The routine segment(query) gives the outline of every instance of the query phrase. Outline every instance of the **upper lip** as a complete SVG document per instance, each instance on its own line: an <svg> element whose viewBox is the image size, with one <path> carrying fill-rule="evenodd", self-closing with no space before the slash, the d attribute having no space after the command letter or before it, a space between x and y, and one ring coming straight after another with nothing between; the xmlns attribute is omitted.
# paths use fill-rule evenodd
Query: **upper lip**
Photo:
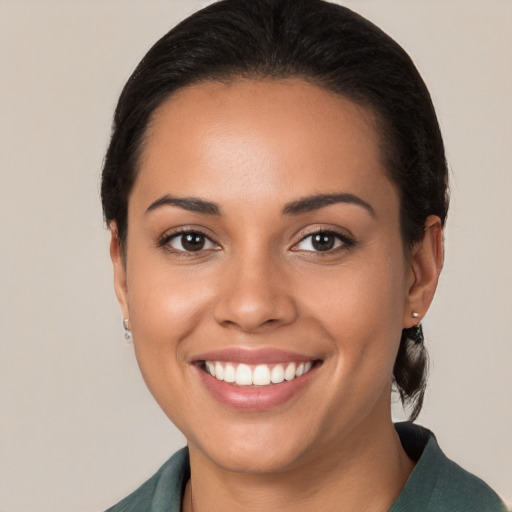
<svg viewBox="0 0 512 512"><path fill-rule="evenodd" d="M286 362L305 362L315 360L319 358L305 354L301 354L294 352L271 348L249 349L245 347L230 347L228 348L215 350L202 353L197 355L192 358L193 362L213 361L231 362L249 364L270 364Z"/></svg>

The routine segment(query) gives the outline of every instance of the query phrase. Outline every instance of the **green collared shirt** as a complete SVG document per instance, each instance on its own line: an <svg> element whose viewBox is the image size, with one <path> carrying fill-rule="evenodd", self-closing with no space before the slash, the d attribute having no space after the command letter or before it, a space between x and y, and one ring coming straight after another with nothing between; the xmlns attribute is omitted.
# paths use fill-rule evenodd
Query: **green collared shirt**
<svg viewBox="0 0 512 512"><path fill-rule="evenodd" d="M507 512L505 505L491 488L480 479L464 470L445 456L439 447L434 435L426 429L409 423L400 423L395 426L405 450L411 459L418 461L405 486L389 512ZM189 458L187 448L183 448L172 456L160 469L156 474L130 495L105 512L180 512L183 493L190 474Z"/></svg>

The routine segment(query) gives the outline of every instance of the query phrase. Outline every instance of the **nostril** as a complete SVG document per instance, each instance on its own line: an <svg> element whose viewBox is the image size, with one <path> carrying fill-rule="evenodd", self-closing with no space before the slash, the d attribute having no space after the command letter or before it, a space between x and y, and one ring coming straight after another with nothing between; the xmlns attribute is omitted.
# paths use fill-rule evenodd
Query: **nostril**
<svg viewBox="0 0 512 512"><path fill-rule="evenodd" d="M255 331L266 327L270 328L278 325L279 323L278 319L273 318L259 322L258 320L252 321L246 318L247 319L231 320L225 320L220 322L221 325L225 327L232 327L239 328L247 332Z"/></svg>

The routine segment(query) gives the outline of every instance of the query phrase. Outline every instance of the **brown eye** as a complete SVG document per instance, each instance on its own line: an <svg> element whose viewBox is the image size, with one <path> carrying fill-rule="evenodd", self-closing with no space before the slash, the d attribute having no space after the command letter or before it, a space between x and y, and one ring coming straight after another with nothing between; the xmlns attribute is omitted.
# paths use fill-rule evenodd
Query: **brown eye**
<svg viewBox="0 0 512 512"><path fill-rule="evenodd" d="M180 232L182 233L177 233L168 239L167 244L173 249L182 252L196 252L204 250L218 249L218 246L214 243L206 236L199 232Z"/></svg>
<svg viewBox="0 0 512 512"><path fill-rule="evenodd" d="M182 239L181 243L184 249L188 251L197 251L203 249L205 244L205 239L204 235L193 233L187 233L189 234L182 235Z"/></svg>
<svg viewBox="0 0 512 512"><path fill-rule="evenodd" d="M346 236L335 232L327 231L319 231L304 237L299 243L294 246L293 250L313 252L325 252L334 250L345 246L346 248L353 246L354 242Z"/></svg>
<svg viewBox="0 0 512 512"><path fill-rule="evenodd" d="M326 251L332 249L334 246L336 241L336 237L329 233L318 233L312 236L311 244L314 249L318 251Z"/></svg>

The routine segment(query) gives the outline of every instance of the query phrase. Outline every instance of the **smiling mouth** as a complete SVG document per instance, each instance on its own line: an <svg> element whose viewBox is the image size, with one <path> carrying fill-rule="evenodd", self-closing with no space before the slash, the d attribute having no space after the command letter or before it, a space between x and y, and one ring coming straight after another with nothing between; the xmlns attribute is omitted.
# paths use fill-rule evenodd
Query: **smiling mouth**
<svg viewBox="0 0 512 512"><path fill-rule="evenodd" d="M286 362L274 364L264 364L250 365L242 363L219 361L204 361L201 366L204 371L216 379L236 386L245 387L257 387L268 386L296 379L309 372L318 361L313 360L304 362Z"/></svg>

